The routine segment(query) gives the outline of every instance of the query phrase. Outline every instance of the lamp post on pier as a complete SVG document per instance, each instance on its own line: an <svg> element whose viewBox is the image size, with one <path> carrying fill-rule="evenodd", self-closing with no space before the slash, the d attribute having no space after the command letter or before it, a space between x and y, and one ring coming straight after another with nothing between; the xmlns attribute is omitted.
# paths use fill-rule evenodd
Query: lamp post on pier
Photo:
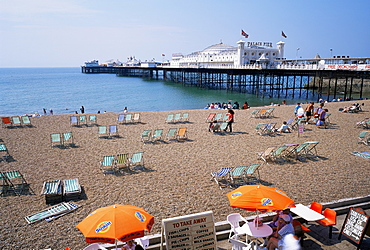
<svg viewBox="0 0 370 250"><path fill-rule="evenodd" d="M297 62L298 57L298 53L300 49L301 48L297 48L296 51L296 64Z"/></svg>
<svg viewBox="0 0 370 250"><path fill-rule="evenodd" d="M332 53L333 49L331 47L330 49L331 59L332 57Z"/></svg>

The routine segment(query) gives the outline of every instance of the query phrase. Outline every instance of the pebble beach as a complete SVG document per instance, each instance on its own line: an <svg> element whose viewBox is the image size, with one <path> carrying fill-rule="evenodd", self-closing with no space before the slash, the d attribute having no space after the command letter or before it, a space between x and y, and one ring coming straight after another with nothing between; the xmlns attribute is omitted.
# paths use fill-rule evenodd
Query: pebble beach
<svg viewBox="0 0 370 250"><path fill-rule="evenodd" d="M31 118L32 127L0 128L0 143L5 144L11 156L9 160L0 162L0 171L18 170L22 173L35 194L17 196L11 195L1 197L0 210L2 221L0 229L0 249L66 249L82 249L87 246L83 235L76 227L87 215L98 208L115 204L130 204L143 208L155 217L155 224L150 234L160 233L162 219L213 210L215 221L224 221L229 213L240 212L244 217L253 213L230 207L226 194L234 189L227 186L221 189L211 178L211 173L227 166L233 167L262 162L256 155L272 146L279 146L285 144L298 144L308 141L318 141L317 149L318 157L280 162L264 163L260 168L260 179L263 184L279 188L287 193L295 202L307 205L314 201L319 202L328 202L340 199L370 195L370 161L350 154L352 152L370 152L370 147L359 143L358 136L363 129L354 127L356 123L370 116L370 100L361 100L363 111L356 113L343 113L338 110L354 102L336 102L326 103L324 107L329 110L331 123L328 129L317 128L313 123L305 125L305 132L299 136L297 131L269 136L260 136L254 130L258 123L276 122L278 127L290 118L294 118L294 105L286 105L276 106L272 117L264 119L252 118L251 113L256 107L246 110L235 110L235 120L232 133L213 133L208 131L207 117L209 113L226 113L226 110L192 110L140 112L141 122L137 124L118 124L119 137L107 139L98 137L98 127L94 125L71 126L69 120L70 115L47 115ZM81 208L50 222L40 221L29 225L24 217L50 207L45 202L45 197L41 195L43 183L50 180L64 180L78 178L83 190L83 198L75 201ZM99 164L103 156L144 151L144 169L136 169L132 172L124 171L120 174L103 175ZM178 141L165 139L156 143L142 143L140 136L145 129L163 129L165 134L169 128L182 128L187 127L188 140ZM75 146L65 148L51 147L50 133L72 132ZM97 113L97 122L100 126L117 124L118 113ZM177 123L165 123L168 113L189 112L189 121Z"/></svg>

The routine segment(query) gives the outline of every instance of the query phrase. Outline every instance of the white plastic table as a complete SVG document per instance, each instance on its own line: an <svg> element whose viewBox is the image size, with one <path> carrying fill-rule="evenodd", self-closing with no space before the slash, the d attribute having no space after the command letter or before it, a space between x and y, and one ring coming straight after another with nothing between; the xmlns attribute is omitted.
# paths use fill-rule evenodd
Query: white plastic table
<svg viewBox="0 0 370 250"><path fill-rule="evenodd" d="M295 214L299 216L307 221L316 221L324 219L325 217L321 214L317 212L302 204L296 204L294 208L290 208L290 211Z"/></svg>
<svg viewBox="0 0 370 250"><path fill-rule="evenodd" d="M272 228L264 223L263 226L257 227L254 226L254 222L247 222L249 223L245 223L242 227L243 232L244 232L248 235L254 237L266 237L270 236L273 232Z"/></svg>

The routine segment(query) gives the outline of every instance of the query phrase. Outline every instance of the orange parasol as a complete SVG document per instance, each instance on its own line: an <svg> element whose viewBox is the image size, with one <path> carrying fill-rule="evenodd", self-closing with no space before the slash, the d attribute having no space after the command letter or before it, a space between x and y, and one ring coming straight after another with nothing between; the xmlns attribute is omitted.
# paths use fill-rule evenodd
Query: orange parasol
<svg viewBox="0 0 370 250"><path fill-rule="evenodd" d="M117 243L117 240L124 242L144 236L144 229L150 231L154 223L154 217L146 212L144 209L131 205L114 205L111 206L100 208L90 214L76 226L84 235L87 243L99 242L112 243L110 244Z"/></svg>
<svg viewBox="0 0 370 250"><path fill-rule="evenodd" d="M285 192L279 189L262 185L244 185L231 192L227 194L230 204L234 208L240 208L245 210L252 211L258 210L262 212L272 211L277 210L283 210L287 208L295 207L294 201L287 196Z"/></svg>

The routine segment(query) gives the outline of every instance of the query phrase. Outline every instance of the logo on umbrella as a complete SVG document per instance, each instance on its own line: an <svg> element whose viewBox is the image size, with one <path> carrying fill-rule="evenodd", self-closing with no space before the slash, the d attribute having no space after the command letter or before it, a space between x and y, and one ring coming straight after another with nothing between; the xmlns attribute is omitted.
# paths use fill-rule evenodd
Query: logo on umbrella
<svg viewBox="0 0 370 250"><path fill-rule="evenodd" d="M104 233L108 231L109 231L110 227L112 224L112 222L110 221L106 221L99 223L96 229L95 230L96 233Z"/></svg>
<svg viewBox="0 0 370 250"><path fill-rule="evenodd" d="M265 198L261 199L261 204L265 206L273 206L273 202L272 199L268 198Z"/></svg>
<svg viewBox="0 0 370 250"><path fill-rule="evenodd" d="M240 192L236 192L232 194L231 193L231 198L234 199L235 199L242 195L242 193Z"/></svg>
<svg viewBox="0 0 370 250"><path fill-rule="evenodd" d="M145 222L146 221L146 217L142 214L139 212L135 212L135 217L141 222Z"/></svg>

